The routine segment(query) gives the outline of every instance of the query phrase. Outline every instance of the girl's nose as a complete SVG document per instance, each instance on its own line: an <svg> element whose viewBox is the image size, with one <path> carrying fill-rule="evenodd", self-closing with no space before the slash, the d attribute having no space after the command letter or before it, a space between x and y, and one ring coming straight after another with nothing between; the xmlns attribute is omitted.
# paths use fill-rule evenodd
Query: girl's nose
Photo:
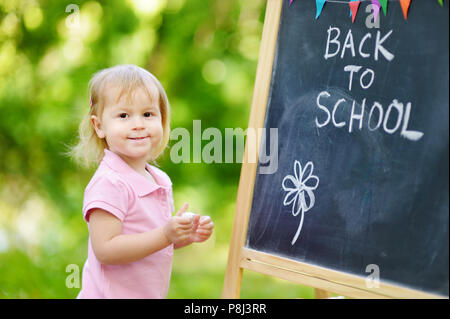
<svg viewBox="0 0 450 319"><path fill-rule="evenodd" d="M143 119L139 116L137 116L134 118L133 125L133 129L136 130L143 129L144 127L144 123Z"/></svg>

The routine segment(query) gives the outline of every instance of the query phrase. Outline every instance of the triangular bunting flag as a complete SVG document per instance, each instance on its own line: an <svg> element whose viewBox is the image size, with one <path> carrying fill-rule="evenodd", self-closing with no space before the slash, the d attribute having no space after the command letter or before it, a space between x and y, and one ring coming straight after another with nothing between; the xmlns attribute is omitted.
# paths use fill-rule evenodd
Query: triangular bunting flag
<svg viewBox="0 0 450 319"><path fill-rule="evenodd" d="M320 15L323 8L324 4L326 0L316 0L316 15L315 19L318 19L319 15Z"/></svg>
<svg viewBox="0 0 450 319"><path fill-rule="evenodd" d="M439 3L442 7L443 5L443 0L438 0Z"/></svg>
<svg viewBox="0 0 450 319"><path fill-rule="evenodd" d="M289 5L291 5L293 1L294 0L290 0Z"/></svg>
<svg viewBox="0 0 450 319"><path fill-rule="evenodd" d="M400 0L400 3L403 13L405 21L407 18L408 9L410 5L411 1L412 0Z"/></svg>
<svg viewBox="0 0 450 319"><path fill-rule="evenodd" d="M356 0L352 0L349 4L352 14L352 23L354 23L356 16L357 12L360 2L361 1Z"/></svg>
<svg viewBox="0 0 450 319"><path fill-rule="evenodd" d="M372 0L371 2L374 8L374 21L377 21L379 14L379 13L381 6L379 2L379 0Z"/></svg>
<svg viewBox="0 0 450 319"><path fill-rule="evenodd" d="M379 1L381 4L381 6L383 10L384 15L386 16L387 12L387 4L388 0L379 0Z"/></svg>

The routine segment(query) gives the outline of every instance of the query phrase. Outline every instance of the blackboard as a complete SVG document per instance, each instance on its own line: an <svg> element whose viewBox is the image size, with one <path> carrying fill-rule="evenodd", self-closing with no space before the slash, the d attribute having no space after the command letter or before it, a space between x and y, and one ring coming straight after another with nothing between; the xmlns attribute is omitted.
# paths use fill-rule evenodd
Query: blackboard
<svg viewBox="0 0 450 319"><path fill-rule="evenodd" d="M267 150L271 136L268 128L278 128L278 169L272 174L256 174L245 247L255 250L358 276L367 277L374 264L378 268L380 281L433 294L449 296L449 249L448 245L449 189L449 33L449 16L448 1L442 7L435 1L412 1L406 21L398 2L390 1L386 17L381 10L379 28L367 28L366 4L362 1L354 24L349 17L349 6L343 3L327 2L319 18L315 20L315 1L294 1L290 7L286 0L282 7L264 126L266 130ZM302 169L305 173L303 179L310 188L297 198L304 206L292 209L293 203L284 205L294 197L286 198L290 191L283 189L283 180L290 175L294 177L297 164L297 178ZM294 244L293 239L299 228L302 210L304 214L302 227ZM285 188L292 187L292 178L285 181ZM332 56L337 50L336 40L340 42L340 51Z"/></svg>

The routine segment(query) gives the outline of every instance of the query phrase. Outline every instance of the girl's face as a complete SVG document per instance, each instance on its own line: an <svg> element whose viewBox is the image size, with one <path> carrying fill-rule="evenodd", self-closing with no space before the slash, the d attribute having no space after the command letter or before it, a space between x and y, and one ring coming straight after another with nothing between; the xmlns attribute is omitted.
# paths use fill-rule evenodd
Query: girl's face
<svg viewBox="0 0 450 319"><path fill-rule="evenodd" d="M133 95L129 102L124 95L117 101L117 92L120 90L116 87L109 87L105 93L106 99L103 114L99 117L93 115L91 119L97 134L99 138L105 138L109 149L111 151L122 157L128 164L140 164L145 162L150 159L151 152L158 147L163 135L162 119L159 104L151 103L147 93L141 88L137 88L133 93Z"/></svg>

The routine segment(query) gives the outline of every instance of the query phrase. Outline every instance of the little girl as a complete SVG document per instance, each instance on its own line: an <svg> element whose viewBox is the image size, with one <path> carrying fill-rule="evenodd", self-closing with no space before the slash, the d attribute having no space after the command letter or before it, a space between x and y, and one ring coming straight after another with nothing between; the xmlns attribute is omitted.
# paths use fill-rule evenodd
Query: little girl
<svg viewBox="0 0 450 319"><path fill-rule="evenodd" d="M170 108L166 94L161 84L150 72L133 65L119 65L97 72L90 81L90 110L81 123L79 131L80 140L71 152L77 160L86 164L99 163L98 168L85 190L83 208L84 218L88 224L89 233L88 256L82 275L82 288L77 298L165 298L168 290L172 264L173 249L183 247L194 242L203 242L210 237L214 226L210 218L206 216L184 214L188 206L186 202L173 217L174 210L171 179L162 171L146 162L155 160L163 151L169 142Z"/></svg>

